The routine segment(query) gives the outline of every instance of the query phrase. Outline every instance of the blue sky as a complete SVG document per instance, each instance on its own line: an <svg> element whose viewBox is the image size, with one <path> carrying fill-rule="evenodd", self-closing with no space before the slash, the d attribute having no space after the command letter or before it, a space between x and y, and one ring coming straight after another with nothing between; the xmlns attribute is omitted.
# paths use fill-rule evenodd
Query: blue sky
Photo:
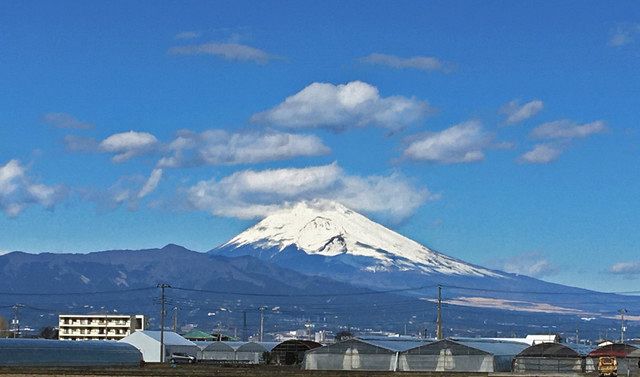
<svg viewBox="0 0 640 377"><path fill-rule="evenodd" d="M105 249L158 247L171 242L204 252L225 241L272 210L293 201L321 197L339 201L441 252L481 265L529 274L551 281L602 290L628 290L640 279L640 136L636 119L640 105L640 6L635 2L434 2L419 1L283 2L43 2L5 1L0 4L0 250L85 252Z"/></svg>

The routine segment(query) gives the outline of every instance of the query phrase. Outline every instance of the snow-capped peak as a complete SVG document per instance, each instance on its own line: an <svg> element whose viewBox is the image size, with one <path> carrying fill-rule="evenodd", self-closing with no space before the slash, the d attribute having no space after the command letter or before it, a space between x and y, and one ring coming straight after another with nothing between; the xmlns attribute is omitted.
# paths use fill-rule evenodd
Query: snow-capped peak
<svg viewBox="0 0 640 377"><path fill-rule="evenodd" d="M308 254L329 257L344 255L363 257L370 262L361 269L374 271L387 270L412 270L427 273L439 273L461 275L488 276L501 276L495 272L463 262L431 250L424 246L393 231L338 203L324 200L300 202L270 215L254 226L241 233L221 247L228 249L235 249L249 245L258 249L276 249L280 251L292 246Z"/></svg>

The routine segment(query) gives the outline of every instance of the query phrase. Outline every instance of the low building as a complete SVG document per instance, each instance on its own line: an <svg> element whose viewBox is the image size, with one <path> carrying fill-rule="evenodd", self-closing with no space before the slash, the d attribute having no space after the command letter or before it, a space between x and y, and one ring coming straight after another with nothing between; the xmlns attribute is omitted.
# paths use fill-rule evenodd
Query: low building
<svg viewBox="0 0 640 377"><path fill-rule="evenodd" d="M258 364L266 361L263 357L265 353L271 352L279 343L275 342L238 342L217 341L208 343L206 347L201 350L201 360L210 360L222 362L229 362L247 364Z"/></svg>
<svg viewBox="0 0 640 377"><path fill-rule="evenodd" d="M306 352L308 351L323 346L319 343L308 340L297 340L293 339L291 340L287 340L278 344L272 349L271 353L272 363L280 365L298 365L302 363Z"/></svg>
<svg viewBox="0 0 640 377"><path fill-rule="evenodd" d="M145 315L100 314L89 314L85 315L67 314L61 314L59 317L59 340L120 340L135 331L145 329Z"/></svg>
<svg viewBox="0 0 640 377"><path fill-rule="evenodd" d="M137 331L120 340L119 342L127 343L132 345L138 349L141 353L145 362L161 362L160 342L161 336L161 331ZM199 347L194 343L186 339L174 332L168 331L164 331L164 352L165 356L164 360L168 361L173 353L184 353L192 356L197 357L200 351Z"/></svg>
<svg viewBox="0 0 640 377"><path fill-rule="evenodd" d="M604 345L593 350L588 355L596 370L598 365L598 361L600 357L615 357L617 362L618 375L637 375L640 370L640 353L639 348L634 345L619 343L613 343Z"/></svg>
<svg viewBox="0 0 640 377"><path fill-rule="evenodd" d="M519 373L539 372L572 373L590 372L594 370L592 362L587 362L587 355L592 351L591 347L582 345L555 343L548 343L544 342L526 348L516 356L514 363L513 371Z"/></svg>
<svg viewBox="0 0 640 377"><path fill-rule="evenodd" d="M308 351L305 355L303 367L308 370L351 370L374 371L397 371L400 352L426 344L424 339L411 339L387 337L367 337L350 339Z"/></svg>
<svg viewBox="0 0 640 377"><path fill-rule="evenodd" d="M414 348L401 353L399 359L399 370L406 371L466 372L511 372L512 364L514 357L529 346L524 343L480 339L474 340L456 341L445 339Z"/></svg>
<svg viewBox="0 0 640 377"><path fill-rule="evenodd" d="M131 345L112 341L97 341L75 342L40 339L20 339L0 339L0 367L46 367L119 366L140 366L142 359L142 355L140 351Z"/></svg>

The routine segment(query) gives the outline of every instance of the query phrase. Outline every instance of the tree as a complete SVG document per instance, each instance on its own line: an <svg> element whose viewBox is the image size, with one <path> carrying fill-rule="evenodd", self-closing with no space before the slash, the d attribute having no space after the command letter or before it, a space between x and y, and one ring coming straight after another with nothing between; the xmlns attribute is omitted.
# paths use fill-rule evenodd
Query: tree
<svg viewBox="0 0 640 377"><path fill-rule="evenodd" d="M50 339L58 339L58 331L59 330L54 327L49 326L42 328L42 329L39 334L39 338Z"/></svg>
<svg viewBox="0 0 640 377"><path fill-rule="evenodd" d="M5 338L10 337L11 333L10 333L7 320L3 317L0 316L0 338Z"/></svg>

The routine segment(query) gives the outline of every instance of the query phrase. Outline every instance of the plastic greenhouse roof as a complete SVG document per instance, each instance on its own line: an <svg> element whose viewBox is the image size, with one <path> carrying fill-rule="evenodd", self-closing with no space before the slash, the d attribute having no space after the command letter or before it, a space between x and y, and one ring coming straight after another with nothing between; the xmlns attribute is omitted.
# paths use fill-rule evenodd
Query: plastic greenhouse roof
<svg viewBox="0 0 640 377"><path fill-rule="evenodd" d="M364 337L362 338L354 338L354 339L382 348L392 351L397 352L401 352L424 345L428 344L431 342L425 339L407 338L376 337Z"/></svg>
<svg viewBox="0 0 640 377"><path fill-rule="evenodd" d="M484 353L496 356L514 356L518 354L530 345L524 343L482 339L472 340L468 339L462 340L445 339L434 342L428 343L411 348L416 349L422 347L436 347L441 344L452 343L478 350Z"/></svg>
<svg viewBox="0 0 640 377"><path fill-rule="evenodd" d="M164 331L164 345L173 345L196 346L195 343L188 340L176 333L171 331ZM136 331L142 333L146 335L159 342L161 335L161 331L143 330L145 331Z"/></svg>
<svg viewBox="0 0 640 377"><path fill-rule="evenodd" d="M545 343L541 343L528 347L518 354L518 356L527 357L575 357L575 358L588 355L593 349L593 347L587 345L583 345L562 343L551 343L547 342Z"/></svg>

